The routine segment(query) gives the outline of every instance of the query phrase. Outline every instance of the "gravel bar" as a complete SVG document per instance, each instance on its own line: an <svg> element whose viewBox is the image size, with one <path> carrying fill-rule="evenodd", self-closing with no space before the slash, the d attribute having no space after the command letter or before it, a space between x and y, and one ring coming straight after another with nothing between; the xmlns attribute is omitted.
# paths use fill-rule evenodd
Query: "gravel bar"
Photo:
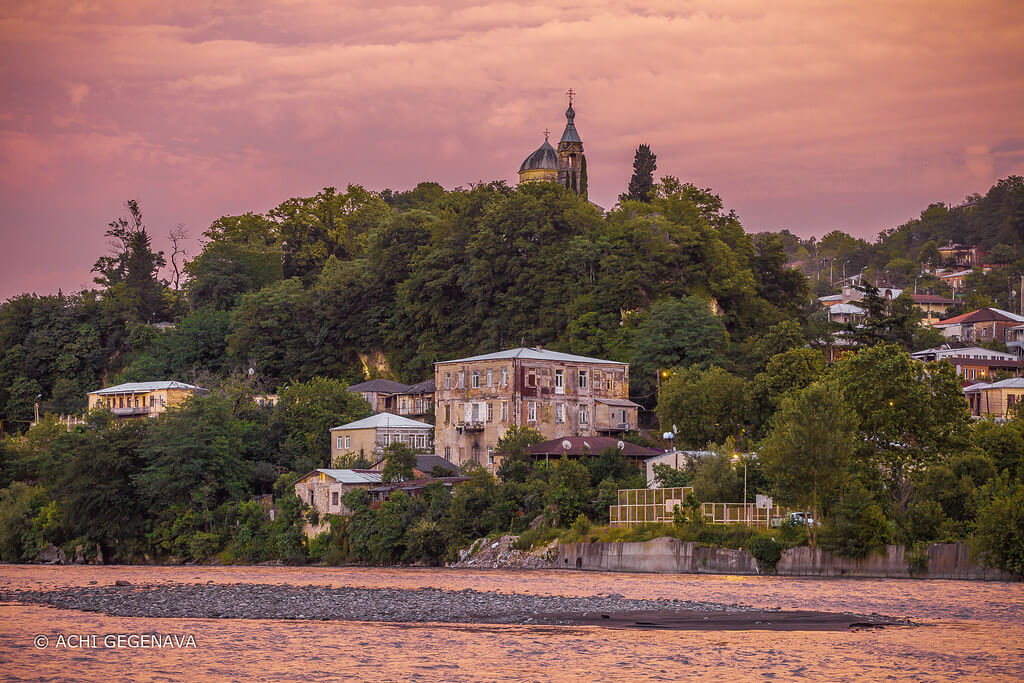
<svg viewBox="0 0 1024 683"><path fill-rule="evenodd" d="M123 585L76 587L46 591L0 589L0 601L41 604L56 608L100 613L121 617L324 620L415 623L420 622L510 624L591 625L650 628L771 628L773 624L787 623L790 631L805 623L814 630L888 625L906 622L885 617L817 612L791 612L757 609L742 605L671 599L629 599L617 594L576 597L485 592L469 589L454 591L431 588L412 589L247 584L193 584L183 583L136 585L118 582Z"/></svg>

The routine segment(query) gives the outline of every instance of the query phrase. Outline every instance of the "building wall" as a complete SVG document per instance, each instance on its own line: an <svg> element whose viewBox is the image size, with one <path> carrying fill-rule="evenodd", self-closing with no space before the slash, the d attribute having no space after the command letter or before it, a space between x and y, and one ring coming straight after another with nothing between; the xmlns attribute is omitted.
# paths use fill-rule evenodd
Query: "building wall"
<svg viewBox="0 0 1024 683"><path fill-rule="evenodd" d="M519 183L547 181L552 182L557 181L558 172L556 169L531 169L519 172Z"/></svg>
<svg viewBox="0 0 1024 683"><path fill-rule="evenodd" d="M418 452L433 452L433 430L429 428L408 428L331 429L331 464L337 463L342 456L363 454L372 460L381 457L387 445L395 441L405 443ZM345 437L349 437L348 447L345 446Z"/></svg>
<svg viewBox="0 0 1024 683"><path fill-rule="evenodd" d="M596 398L628 398L628 366L616 364L567 363L548 360L501 359L488 361L437 363L435 367L436 396L435 417L435 452L458 465L472 460L486 467L495 467L493 452L498 441L509 427L515 425L536 429L547 439L568 435L597 436L601 417L596 407ZM579 387L579 371L587 372L586 387ZM557 371L561 371L561 387L557 386ZM631 420L635 428L635 411ZM473 372L477 379L474 387Z"/></svg>
<svg viewBox="0 0 1024 683"><path fill-rule="evenodd" d="M118 416L122 419L129 419L135 417L154 417L165 412L168 408L179 405L192 395L192 390L171 388L145 392L139 392L109 395L101 395L93 393L88 394L88 406L90 411L100 405L106 406L113 410L121 410L129 407L138 408L150 408L143 414Z"/></svg>
<svg viewBox="0 0 1024 683"><path fill-rule="evenodd" d="M991 388L982 390L977 393L976 405L972 406L972 413L977 415L1004 418L1010 417L1012 410L1024 400L1024 388Z"/></svg>

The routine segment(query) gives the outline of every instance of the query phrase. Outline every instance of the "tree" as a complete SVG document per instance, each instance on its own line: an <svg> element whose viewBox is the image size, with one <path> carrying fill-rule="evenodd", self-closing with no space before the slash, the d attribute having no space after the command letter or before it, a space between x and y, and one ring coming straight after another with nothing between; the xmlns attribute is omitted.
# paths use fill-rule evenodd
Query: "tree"
<svg viewBox="0 0 1024 683"><path fill-rule="evenodd" d="M307 382L293 382L280 390L277 408L277 418L282 439L281 454L285 464L290 470L305 471L328 465L330 454L330 428L369 416L373 411L360 395L351 393L344 382L326 377L315 377Z"/></svg>
<svg viewBox="0 0 1024 683"><path fill-rule="evenodd" d="M978 520L978 528L975 540L981 559L989 566L998 568L1011 573L1018 577L1024 576L1024 485L1019 484L998 493L980 509Z"/></svg>
<svg viewBox="0 0 1024 683"><path fill-rule="evenodd" d="M633 165L633 174L628 185L627 193L620 196L620 202L629 200L647 202L651 199L654 187L654 179L653 174L657 167L657 160L655 155L647 144L640 144L636 150Z"/></svg>
<svg viewBox="0 0 1024 683"><path fill-rule="evenodd" d="M782 504L813 512L818 519L840 489L846 473L846 468L855 448L856 417L844 402L837 387L824 382L817 382L783 400L781 410L773 417L771 431L762 446L759 457L772 484L774 493ZM814 527L809 527L809 535L813 545L816 536Z"/></svg>
<svg viewBox="0 0 1024 683"><path fill-rule="evenodd" d="M145 502L161 510L177 505L194 510L211 510L230 498L239 498L249 491L252 474L251 466L239 457L243 449L241 426L233 417L230 401L222 397L212 396L205 398L193 397L180 406L172 408L157 419L146 441L147 465L134 479Z"/></svg>
<svg viewBox="0 0 1024 683"><path fill-rule="evenodd" d="M822 549L843 557L860 558L882 547L888 539L888 524L881 507L876 503L867 489L856 483L844 490L840 497L828 526L823 529L820 536Z"/></svg>
<svg viewBox="0 0 1024 683"><path fill-rule="evenodd" d="M107 289L111 297L121 303L137 321L147 323L157 321L166 308L163 298L165 287L158 279L159 270L166 264L162 252L153 252L151 245L151 239L144 225L140 206L136 200L126 202L128 218L121 217L111 222L105 234L111 241L113 255L100 257L91 269L98 274L94 281Z"/></svg>
<svg viewBox="0 0 1024 683"><path fill-rule="evenodd" d="M721 443L730 437L740 436L744 430L748 414L747 381L718 367L713 367L706 370L695 368L677 371L663 381L659 390L657 412L662 429L676 431L677 444L681 446L702 447L710 443Z"/></svg>
<svg viewBox="0 0 1024 683"><path fill-rule="evenodd" d="M395 442L388 445L384 451L385 464L382 473L382 479L383 483L399 482L413 479L416 460L414 451L406 444L399 442Z"/></svg>
<svg viewBox="0 0 1024 683"><path fill-rule="evenodd" d="M544 436L536 430L525 426L511 425L495 445L495 451L503 457L496 473L499 478L505 482L512 481L525 482L533 469L533 458L526 453L526 449L531 446L544 441Z"/></svg>
<svg viewBox="0 0 1024 683"><path fill-rule="evenodd" d="M692 484L696 498L702 502L740 502L743 495L743 468L732 461L732 454L724 448L702 458L696 463Z"/></svg>

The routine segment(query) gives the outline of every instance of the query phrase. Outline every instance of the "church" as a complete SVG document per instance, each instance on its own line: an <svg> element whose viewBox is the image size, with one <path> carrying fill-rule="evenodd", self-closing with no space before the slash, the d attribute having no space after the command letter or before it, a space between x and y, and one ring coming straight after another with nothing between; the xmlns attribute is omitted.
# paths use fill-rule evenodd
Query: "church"
<svg viewBox="0 0 1024 683"><path fill-rule="evenodd" d="M587 168L582 141L574 124L575 112L573 106L574 93L570 88L569 93L569 105L566 111L566 125L556 150L550 145L547 131L542 145L524 160L519 170L519 183L536 182L556 182L587 199Z"/></svg>

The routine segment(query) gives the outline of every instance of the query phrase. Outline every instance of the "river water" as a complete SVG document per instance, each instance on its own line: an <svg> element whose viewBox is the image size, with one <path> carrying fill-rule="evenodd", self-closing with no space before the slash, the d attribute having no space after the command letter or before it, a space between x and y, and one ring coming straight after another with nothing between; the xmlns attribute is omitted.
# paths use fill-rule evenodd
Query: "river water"
<svg viewBox="0 0 1024 683"><path fill-rule="evenodd" d="M0 675L6 680L312 680L318 679L455 681L524 680L751 680L804 678L810 680L1024 680L1024 584L909 580L818 580L769 577L628 574L563 571L509 571L424 569L235 567L160 567L22 566L0 565L0 585L28 589L110 584L119 579L137 584L197 582L461 589L574 596L618 593L630 598L676 598L746 604L755 607L872 613L911 618L921 626L849 631L645 631L579 627L412 624L323 621L122 618L32 605L0 604ZM195 647L136 648L123 638L118 648L106 635L139 633L192 637ZM33 644L37 635L49 641L41 650ZM84 648L67 636L86 636Z"/></svg>

